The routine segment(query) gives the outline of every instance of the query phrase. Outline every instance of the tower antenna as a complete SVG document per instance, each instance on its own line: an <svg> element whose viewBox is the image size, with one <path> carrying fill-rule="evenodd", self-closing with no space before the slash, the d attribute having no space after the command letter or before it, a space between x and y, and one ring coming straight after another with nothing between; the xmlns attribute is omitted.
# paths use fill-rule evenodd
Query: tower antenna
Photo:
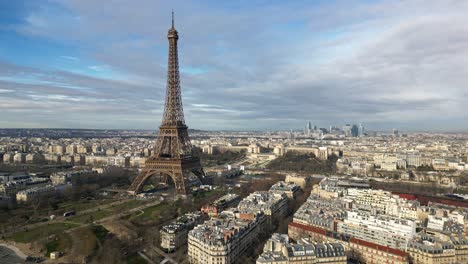
<svg viewBox="0 0 468 264"><path fill-rule="evenodd" d="M174 12L172 8L172 28L174 28Z"/></svg>

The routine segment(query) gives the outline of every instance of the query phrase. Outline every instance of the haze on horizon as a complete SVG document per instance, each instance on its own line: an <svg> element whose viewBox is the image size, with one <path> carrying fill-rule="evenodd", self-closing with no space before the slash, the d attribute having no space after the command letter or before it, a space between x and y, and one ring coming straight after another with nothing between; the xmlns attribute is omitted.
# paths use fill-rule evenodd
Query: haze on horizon
<svg viewBox="0 0 468 264"><path fill-rule="evenodd" d="M170 26L171 9L175 10L175 25L179 33L179 52L183 101L186 121L190 128L212 130L253 130L302 128L307 120L322 127L362 122L370 129L386 130L395 127L403 130L468 131L468 115L465 107L468 103L468 21L468 0L434 1L368 1L207 1L116 1L109 5L108 1L79 0L61 1L31 1L1 1L0 9L0 128L76 128L155 129L160 123L164 103L167 57L167 31Z"/></svg>

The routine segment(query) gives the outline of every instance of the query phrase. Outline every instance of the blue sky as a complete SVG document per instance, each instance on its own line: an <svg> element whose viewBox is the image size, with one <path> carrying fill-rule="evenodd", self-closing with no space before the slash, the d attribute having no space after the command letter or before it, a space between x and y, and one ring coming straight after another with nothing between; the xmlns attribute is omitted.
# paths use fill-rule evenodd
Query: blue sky
<svg viewBox="0 0 468 264"><path fill-rule="evenodd" d="M186 120L191 128L218 130L268 130L300 128L308 121L323 127L348 123L363 123L371 129L430 130L439 131L468 131L467 111L463 108L468 102L468 28L468 18L463 12L468 9L468 2L463 0L431 1L424 0L400 1L164 1L147 0L127 1L59 0L31 1L0 1L0 127L130 128L141 129L156 129L160 123L164 101L167 54L167 31L170 26L170 9L176 11L176 26L180 35L179 52L182 76L181 82Z"/></svg>

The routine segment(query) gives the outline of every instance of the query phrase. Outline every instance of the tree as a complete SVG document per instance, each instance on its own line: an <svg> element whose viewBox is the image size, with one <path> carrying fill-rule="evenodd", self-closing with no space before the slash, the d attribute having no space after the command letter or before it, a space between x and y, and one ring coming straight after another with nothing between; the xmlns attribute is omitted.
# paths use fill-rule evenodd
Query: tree
<svg viewBox="0 0 468 264"><path fill-rule="evenodd" d="M298 152L290 151L272 161L267 165L268 169L288 171L292 171L312 173L320 173L331 174L336 172L336 162L339 158L335 155L330 156L327 160L320 160L312 153L303 154Z"/></svg>
<svg viewBox="0 0 468 264"><path fill-rule="evenodd" d="M121 250L123 246L123 244L114 236L112 236L107 239L106 239L102 245L102 248L98 251L96 256L92 259L91 263L116 263L114 264L126 263L124 259L125 259L124 253L125 254L126 252ZM137 249L132 249L135 250Z"/></svg>
<svg viewBox="0 0 468 264"><path fill-rule="evenodd" d="M34 215L39 215L40 208L41 209L47 208L49 204L50 204L52 199L52 195L48 194L40 194L36 196L35 196L29 201L28 201L33 209L34 213Z"/></svg>

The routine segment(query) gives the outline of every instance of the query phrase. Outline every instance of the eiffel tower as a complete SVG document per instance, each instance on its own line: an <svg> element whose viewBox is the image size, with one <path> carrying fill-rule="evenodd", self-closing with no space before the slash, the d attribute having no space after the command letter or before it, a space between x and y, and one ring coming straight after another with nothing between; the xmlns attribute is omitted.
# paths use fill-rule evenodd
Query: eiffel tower
<svg viewBox="0 0 468 264"><path fill-rule="evenodd" d="M147 179L153 176L159 177L159 182L168 183L168 177L173 181L177 194L187 194L189 190L188 181L189 174L192 173L198 177L201 181L204 181L205 175L202 167L199 158L192 156L192 148L184 118L181 93L178 58L178 50L177 45L178 37L178 33L174 26L174 12L172 12L172 26L168 32L169 50L167 80L167 84L164 113L153 155L146 161L145 166L141 173L134 179L128 191L129 193L134 194L141 192L143 185Z"/></svg>

